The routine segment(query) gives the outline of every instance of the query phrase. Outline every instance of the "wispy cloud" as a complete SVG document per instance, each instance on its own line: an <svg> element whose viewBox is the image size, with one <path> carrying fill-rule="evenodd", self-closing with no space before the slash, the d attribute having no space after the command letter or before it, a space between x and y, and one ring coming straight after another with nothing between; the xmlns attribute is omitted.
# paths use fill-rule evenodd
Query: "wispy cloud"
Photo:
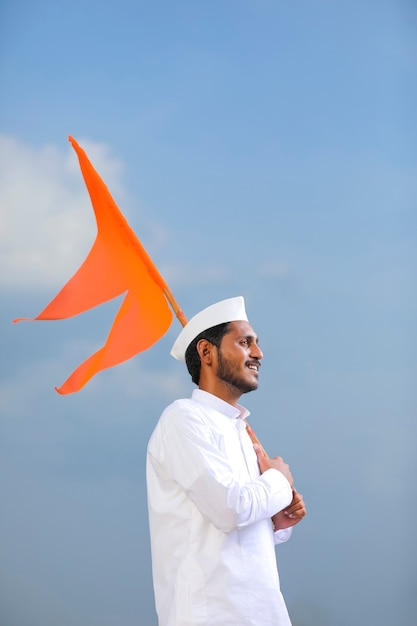
<svg viewBox="0 0 417 626"><path fill-rule="evenodd" d="M69 146L60 148L53 145L34 147L7 135L0 135L0 203L2 214L0 233L0 286L11 288L33 288L57 286L72 275L84 259L94 240L96 232L94 217L75 155ZM121 178L123 167L120 161L113 156L108 146L83 140L83 145L106 183L117 196L124 196Z"/></svg>

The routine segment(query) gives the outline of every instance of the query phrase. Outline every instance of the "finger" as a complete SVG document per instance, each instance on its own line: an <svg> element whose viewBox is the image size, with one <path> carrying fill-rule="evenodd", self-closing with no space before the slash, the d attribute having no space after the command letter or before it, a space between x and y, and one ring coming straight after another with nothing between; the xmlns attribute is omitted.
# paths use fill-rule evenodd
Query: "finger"
<svg viewBox="0 0 417 626"><path fill-rule="evenodd" d="M269 458L267 454L262 445L258 442L253 444L254 449L259 459L259 457Z"/></svg>
<svg viewBox="0 0 417 626"><path fill-rule="evenodd" d="M303 501L299 501L301 502L291 503L284 511L288 516L292 516L293 515L298 516L302 514L305 514L306 509Z"/></svg>
<svg viewBox="0 0 417 626"><path fill-rule="evenodd" d="M296 512L290 513L286 513L286 515L289 519L294 520L300 520L304 518L306 514L306 512L304 511L298 511Z"/></svg>
<svg viewBox="0 0 417 626"><path fill-rule="evenodd" d="M302 506L287 512L287 514L291 519L296 518L301 519L305 516L307 512L305 506Z"/></svg>
<svg viewBox="0 0 417 626"><path fill-rule="evenodd" d="M261 450L261 454L267 458L268 458L268 456L262 445L254 432L247 422L246 424L246 430L253 444L256 451ZM255 447L258 446L258 448Z"/></svg>
<svg viewBox="0 0 417 626"><path fill-rule="evenodd" d="M303 502L303 496L299 493L297 492L295 488L293 488L293 499L291 504L297 503L299 502Z"/></svg>
<svg viewBox="0 0 417 626"><path fill-rule="evenodd" d="M288 514L290 515L294 515L298 516L302 514L305 514L306 510L307 509L303 506L298 506L288 510Z"/></svg>

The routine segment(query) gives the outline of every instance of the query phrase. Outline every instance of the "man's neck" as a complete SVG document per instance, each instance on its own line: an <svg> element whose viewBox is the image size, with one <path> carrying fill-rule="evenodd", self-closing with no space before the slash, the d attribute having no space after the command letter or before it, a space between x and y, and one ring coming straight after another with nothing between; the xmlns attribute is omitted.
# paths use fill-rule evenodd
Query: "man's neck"
<svg viewBox="0 0 417 626"><path fill-rule="evenodd" d="M236 387L222 381L216 381L215 384L199 383L199 389L208 392L235 407L237 407L239 403L238 402L242 394Z"/></svg>

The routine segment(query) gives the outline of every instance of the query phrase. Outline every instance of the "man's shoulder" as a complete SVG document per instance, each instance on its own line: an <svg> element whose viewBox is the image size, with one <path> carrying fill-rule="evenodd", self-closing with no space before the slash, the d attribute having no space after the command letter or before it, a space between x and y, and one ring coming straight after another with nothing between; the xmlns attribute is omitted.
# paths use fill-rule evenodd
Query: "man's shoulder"
<svg viewBox="0 0 417 626"><path fill-rule="evenodd" d="M165 408L160 417L155 427L150 441L162 443L167 438L171 437L173 432L184 432L196 429L206 428L207 417L205 407L191 398L181 398L174 401Z"/></svg>
<svg viewBox="0 0 417 626"><path fill-rule="evenodd" d="M171 418L174 414L178 416L184 415L183 416L199 414L204 414L204 406L191 397L187 398L183 398L177 399L167 406L164 410L161 415L160 420L165 420Z"/></svg>

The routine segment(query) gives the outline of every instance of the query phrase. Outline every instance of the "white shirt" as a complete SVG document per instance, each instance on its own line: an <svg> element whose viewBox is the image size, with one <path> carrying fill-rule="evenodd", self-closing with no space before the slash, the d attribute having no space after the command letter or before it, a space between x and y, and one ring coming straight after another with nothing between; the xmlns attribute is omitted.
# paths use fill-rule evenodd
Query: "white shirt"
<svg viewBox="0 0 417 626"><path fill-rule="evenodd" d="M235 407L204 391L195 389L191 399L177 400L165 409L149 441L147 459L147 483L154 591L160 626L291 626L284 600L281 594L274 545L290 538L291 530L273 532L271 516L291 503L292 497L290 484L281 472L271 469L260 475L256 454L245 427L245 419L250 413L242 407Z"/></svg>

